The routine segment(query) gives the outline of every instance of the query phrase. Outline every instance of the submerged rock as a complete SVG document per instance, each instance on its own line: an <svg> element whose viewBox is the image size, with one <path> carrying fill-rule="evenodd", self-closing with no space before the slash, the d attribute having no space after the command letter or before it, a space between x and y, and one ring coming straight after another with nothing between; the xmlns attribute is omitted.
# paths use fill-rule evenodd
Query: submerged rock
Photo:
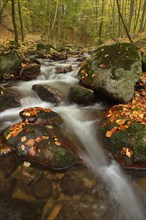
<svg viewBox="0 0 146 220"><path fill-rule="evenodd" d="M79 159L75 153L71 150L70 149L71 144L69 140L68 141L68 145L66 145L63 141L63 133L62 135L60 130L58 134L56 129L51 127L48 128L44 126L21 122L6 129L4 133L4 136L7 141L21 158L25 159L25 158L29 161L36 162L37 164L41 164L51 168L54 169L65 169L79 162Z"/></svg>
<svg viewBox="0 0 146 220"><path fill-rule="evenodd" d="M72 101L78 104L89 105L94 103L95 101L95 95L93 90L83 87L79 85L74 85L76 86L71 87L70 91L70 95L71 101Z"/></svg>
<svg viewBox="0 0 146 220"><path fill-rule="evenodd" d="M2 87L0 87L0 112L5 110L7 109L19 107L21 106L20 101L20 96L15 94L10 90L6 88Z"/></svg>
<svg viewBox="0 0 146 220"><path fill-rule="evenodd" d="M37 84L32 86L32 90L36 91L41 100L48 102L54 103L55 104L59 104L62 100L61 94L57 91L57 90L45 85L46 86L42 85L39 85Z"/></svg>
<svg viewBox="0 0 146 220"><path fill-rule="evenodd" d="M79 76L82 83L90 87L103 93L117 101L126 103L131 100L134 93L134 85L139 79L142 73L141 61L140 56L137 49L134 45L127 43L118 43L111 45L103 46L97 49L94 54L91 58L87 59L87 61L83 63L79 71Z"/></svg>

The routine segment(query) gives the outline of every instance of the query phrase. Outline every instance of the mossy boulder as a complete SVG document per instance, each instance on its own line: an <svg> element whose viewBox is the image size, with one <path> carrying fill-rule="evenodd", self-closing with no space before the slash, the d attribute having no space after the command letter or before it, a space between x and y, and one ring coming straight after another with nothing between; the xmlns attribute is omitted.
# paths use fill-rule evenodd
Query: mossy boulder
<svg viewBox="0 0 146 220"><path fill-rule="evenodd" d="M134 93L134 85L139 79L142 73L142 69L141 60L139 53L137 49L133 44L125 43L118 43L116 44L103 46L97 49L92 56L83 63L80 69L78 74L80 79L82 83L94 89L99 91L116 100L120 102L126 103L131 100Z"/></svg>
<svg viewBox="0 0 146 220"><path fill-rule="evenodd" d="M0 78L3 79L10 79L15 78L15 75L17 71L16 70L20 67L21 63L21 59L15 51L9 51L0 55Z"/></svg>
<svg viewBox="0 0 146 220"><path fill-rule="evenodd" d="M101 123L99 127L99 135L102 141L105 148L113 158L115 158L122 166L127 167L146 168L146 130L145 125L146 127L145 113L146 115L145 106L145 97L140 98L137 94L131 103L125 104L120 104L114 106L106 112L105 117Z"/></svg>
<svg viewBox="0 0 146 220"><path fill-rule="evenodd" d="M93 90L83 87L79 85L74 85L76 86L71 87L70 92L70 97L71 101L76 103L78 104L89 105L94 103L95 101L95 95Z"/></svg>
<svg viewBox="0 0 146 220"><path fill-rule="evenodd" d="M55 169L65 169L79 163L80 160L74 150L71 150L75 147L74 146L70 140L62 134L60 129L55 127L56 126L47 126L35 124L33 124L26 122L21 122L19 123L14 125L5 130L3 134L9 145L11 145L12 150L16 152L18 156L24 160L28 160L29 162L33 162L40 165L43 165L49 168Z"/></svg>
<svg viewBox="0 0 146 220"><path fill-rule="evenodd" d="M51 47L52 48L54 49L54 48L51 44L39 43L37 45L37 51L44 51L42 52L50 51Z"/></svg>

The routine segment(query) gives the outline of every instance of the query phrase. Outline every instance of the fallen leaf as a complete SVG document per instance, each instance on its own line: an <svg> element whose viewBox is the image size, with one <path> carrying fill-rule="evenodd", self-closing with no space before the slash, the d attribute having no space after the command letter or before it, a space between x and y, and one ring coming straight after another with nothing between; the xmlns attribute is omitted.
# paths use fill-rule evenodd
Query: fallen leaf
<svg viewBox="0 0 146 220"><path fill-rule="evenodd" d="M124 124L126 120L124 119L120 119L116 120L116 123L119 125L123 125Z"/></svg>
<svg viewBox="0 0 146 220"><path fill-rule="evenodd" d="M55 145L60 146L61 146L61 143L57 141L56 140Z"/></svg>
<svg viewBox="0 0 146 220"><path fill-rule="evenodd" d="M111 131L107 131L106 133L106 137L111 137L112 136L112 132Z"/></svg>
<svg viewBox="0 0 146 220"><path fill-rule="evenodd" d="M24 136L21 138L21 142L23 142L27 139L26 136Z"/></svg>

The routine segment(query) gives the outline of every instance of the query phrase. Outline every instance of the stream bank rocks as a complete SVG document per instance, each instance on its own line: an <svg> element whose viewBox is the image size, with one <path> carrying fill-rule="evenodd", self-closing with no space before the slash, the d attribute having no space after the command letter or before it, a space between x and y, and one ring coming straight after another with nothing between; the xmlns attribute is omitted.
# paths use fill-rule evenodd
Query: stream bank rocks
<svg viewBox="0 0 146 220"><path fill-rule="evenodd" d="M78 104L89 105L94 103L96 99L95 98L95 94L93 90L89 89L79 85L74 85L76 86L72 86L70 89L70 97L71 101Z"/></svg>
<svg viewBox="0 0 146 220"><path fill-rule="evenodd" d="M127 43L118 43L111 45L106 45L98 48L91 57L84 62L81 67L78 74L81 81L85 86L90 87L105 94L110 97L119 102L125 103L129 102L132 98L134 93L134 87L135 83L139 80L142 73L141 59L137 49L134 45Z"/></svg>
<svg viewBox="0 0 146 220"><path fill-rule="evenodd" d="M16 93L10 89L3 87L0 86L0 112L1 112L8 109L13 108L19 107L21 106L20 101L20 96L18 95L16 95Z"/></svg>
<svg viewBox="0 0 146 220"><path fill-rule="evenodd" d="M39 85L37 84L32 86L32 90L34 90L40 98L40 99L44 101L53 103L57 105L61 103L62 99L62 97L61 93L57 91L58 90L50 87L51 86L43 85Z"/></svg>
<svg viewBox="0 0 146 220"><path fill-rule="evenodd" d="M75 146L68 138L64 136L60 128L56 126L63 121L61 117L56 113L48 109L39 108L31 108L23 110L20 115L24 122L19 123L11 126L5 130L3 134L7 142L11 147L17 154L17 155L23 159L27 159L28 161L37 163L53 169L65 169L78 163L80 160L75 152Z"/></svg>
<svg viewBox="0 0 146 220"><path fill-rule="evenodd" d="M8 51L0 54L0 79L4 80L4 81L17 79L26 80L31 80L37 78L37 77L40 73L40 66L39 62L33 59L29 58L22 58L21 55L20 57L16 51L12 51L10 50Z"/></svg>
<svg viewBox="0 0 146 220"><path fill-rule="evenodd" d="M132 168L146 168L146 111L146 94L145 90L141 90L140 92L136 91L134 97L130 103L126 104L119 104L114 106L107 111L103 120L100 125L99 135L105 148L110 155L120 163L123 167Z"/></svg>

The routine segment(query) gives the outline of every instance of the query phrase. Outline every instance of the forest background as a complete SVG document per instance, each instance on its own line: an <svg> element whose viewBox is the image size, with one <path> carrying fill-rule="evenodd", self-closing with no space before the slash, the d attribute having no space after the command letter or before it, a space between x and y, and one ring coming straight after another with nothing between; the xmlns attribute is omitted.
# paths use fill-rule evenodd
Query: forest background
<svg viewBox="0 0 146 220"><path fill-rule="evenodd" d="M127 36L121 17L122 16L124 22L128 32L132 39L140 35L146 35L146 0L0 0L0 39L7 38L14 38L15 41L34 40L41 40L56 45L62 45L71 44L77 46L83 46L85 47L98 45L112 39L113 41L117 41L120 39L124 40ZM120 17L118 8L118 3L121 15Z"/></svg>

